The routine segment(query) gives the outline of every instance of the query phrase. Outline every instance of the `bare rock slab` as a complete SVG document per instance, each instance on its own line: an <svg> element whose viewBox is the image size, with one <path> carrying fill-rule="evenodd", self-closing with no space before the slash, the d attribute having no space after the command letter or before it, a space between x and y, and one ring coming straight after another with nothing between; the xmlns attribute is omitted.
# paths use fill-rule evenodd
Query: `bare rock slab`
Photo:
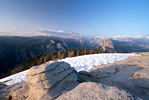
<svg viewBox="0 0 149 100"><path fill-rule="evenodd" d="M100 83L89 82L86 82L79 84L77 87L70 91L58 97L56 100L143 100L139 98L126 92L126 91L118 89L117 87L111 86L107 86Z"/></svg>

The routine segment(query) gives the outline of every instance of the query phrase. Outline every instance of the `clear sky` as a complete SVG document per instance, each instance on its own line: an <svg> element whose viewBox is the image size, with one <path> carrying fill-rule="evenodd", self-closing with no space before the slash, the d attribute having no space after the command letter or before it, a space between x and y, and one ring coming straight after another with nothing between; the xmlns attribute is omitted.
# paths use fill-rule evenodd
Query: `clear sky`
<svg viewBox="0 0 149 100"><path fill-rule="evenodd" d="M0 0L0 32L7 32L20 33L38 29L50 30L48 29L57 30L62 30L79 33L86 35L87 34L91 34L104 36L127 35L144 35L149 33L149 0Z"/></svg>

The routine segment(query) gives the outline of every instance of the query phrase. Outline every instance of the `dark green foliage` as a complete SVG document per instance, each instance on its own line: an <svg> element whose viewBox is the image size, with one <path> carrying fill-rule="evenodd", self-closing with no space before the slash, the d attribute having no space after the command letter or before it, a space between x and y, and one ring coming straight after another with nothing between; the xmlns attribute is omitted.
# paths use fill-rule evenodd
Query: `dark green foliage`
<svg viewBox="0 0 149 100"><path fill-rule="evenodd" d="M41 54L37 56L36 56L25 61L19 65L14 68L14 69L10 71L8 75L11 75L19 72L22 71L26 70L32 67L32 66L39 65L48 61L51 60L51 54Z"/></svg>

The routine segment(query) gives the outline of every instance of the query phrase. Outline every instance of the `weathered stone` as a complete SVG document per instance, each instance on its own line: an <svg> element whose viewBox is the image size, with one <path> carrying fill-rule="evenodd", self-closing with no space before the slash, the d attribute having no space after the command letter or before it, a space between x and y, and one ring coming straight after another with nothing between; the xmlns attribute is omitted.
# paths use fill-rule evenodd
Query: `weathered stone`
<svg viewBox="0 0 149 100"><path fill-rule="evenodd" d="M34 75L48 71L52 70L53 69L59 65L63 63L64 62L53 62L53 63L45 65L46 64L43 64L39 66L35 66L30 69L27 73L28 77L30 75Z"/></svg>
<svg viewBox="0 0 149 100"><path fill-rule="evenodd" d="M28 74L27 72L27 77L26 82L30 84L35 84L39 83L39 84L43 82L48 80L49 78L51 82L52 84L52 79L54 79L54 81L57 81L58 78L61 78L56 76L57 73L59 77L59 75L61 73L61 74L65 74L72 73L70 72L74 69L73 68L69 69L71 67L66 63L62 63L58 66L57 66L51 70L47 71L47 70L44 72L38 74L34 74L34 76L32 75L28 75ZM65 77L62 75L60 75L61 77ZM46 67L51 67L52 66L48 66ZM65 73L65 71L67 72L69 73ZM50 68L46 68L48 69ZM29 71L30 73L30 70Z"/></svg>
<svg viewBox="0 0 149 100"><path fill-rule="evenodd" d="M76 71L75 72L74 68L70 67L70 65L64 62L57 62L47 65L42 65L37 68L34 67L29 70L27 74L26 86L25 86L18 90L12 93L11 94L10 96L15 100L20 100L18 99L27 100L52 100L54 99L63 93L64 93L72 89L78 85L80 83L76 80L78 80L78 77ZM17 94L20 94L18 97Z"/></svg>
<svg viewBox="0 0 149 100"><path fill-rule="evenodd" d="M82 83L77 86L77 87L70 91L58 97L56 100L141 100L141 99L135 96L130 94L131 93L126 93L126 91L122 90L120 90L117 88L113 86L107 86L99 83L89 82L84 82L86 83Z"/></svg>
<svg viewBox="0 0 149 100"><path fill-rule="evenodd" d="M71 74L74 69L72 68L69 69L63 72L59 73L58 73L47 79L34 84L33 85L37 87L39 89L47 89L53 87L53 85L54 85L58 82L62 81L63 79L64 78L70 74Z"/></svg>

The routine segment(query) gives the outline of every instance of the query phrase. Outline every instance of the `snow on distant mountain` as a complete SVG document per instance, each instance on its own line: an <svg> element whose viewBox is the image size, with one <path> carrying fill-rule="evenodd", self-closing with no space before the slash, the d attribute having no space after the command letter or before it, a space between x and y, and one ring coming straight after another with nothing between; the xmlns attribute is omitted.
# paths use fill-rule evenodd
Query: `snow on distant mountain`
<svg viewBox="0 0 149 100"><path fill-rule="evenodd" d="M85 37L81 35L81 34L73 32L70 32L62 30L33 30L33 31L22 33L18 33L4 32L0 32L0 36L22 36L26 37L37 36L45 36L50 37L48 36L59 37L63 38L76 39L81 39Z"/></svg>
<svg viewBox="0 0 149 100"><path fill-rule="evenodd" d="M127 36L124 35L120 36L113 36L112 39L120 41L123 41L131 43L137 45L135 46L139 46L141 49L141 47L144 48L144 47L148 49L149 49L149 36L147 35L146 37L140 36Z"/></svg>
<svg viewBox="0 0 149 100"><path fill-rule="evenodd" d="M70 58L66 58L58 61L63 61L70 64L72 68L73 67L78 71L89 71L99 65L107 64L110 63L114 63L114 62L126 59L131 56L141 56L136 54L121 53L123 54L117 53L106 53L108 54L104 53L106 54L97 54L87 55L79 56ZM21 72L10 76L2 79L0 79L0 82L4 82L5 84L10 85L12 84L21 82L26 80L26 74L28 70ZM48 66L47 65L52 63L52 61L50 61L45 64L44 65L44 66Z"/></svg>
<svg viewBox="0 0 149 100"><path fill-rule="evenodd" d="M145 40L143 41L149 40L148 36L145 36L147 37L136 35L138 36L130 36L123 35L119 36L114 36L110 38L112 39L122 41L132 42L136 41Z"/></svg>
<svg viewBox="0 0 149 100"><path fill-rule="evenodd" d="M115 36L111 37L114 39L118 39L129 38L134 38L139 39L137 38L142 38L144 37L139 35L133 36L121 35L117 35L119 36Z"/></svg>
<svg viewBox="0 0 149 100"><path fill-rule="evenodd" d="M33 31L28 33L28 36L52 36L64 38L75 39L81 39L82 37L82 35L78 33L63 31L65 30L35 30Z"/></svg>

